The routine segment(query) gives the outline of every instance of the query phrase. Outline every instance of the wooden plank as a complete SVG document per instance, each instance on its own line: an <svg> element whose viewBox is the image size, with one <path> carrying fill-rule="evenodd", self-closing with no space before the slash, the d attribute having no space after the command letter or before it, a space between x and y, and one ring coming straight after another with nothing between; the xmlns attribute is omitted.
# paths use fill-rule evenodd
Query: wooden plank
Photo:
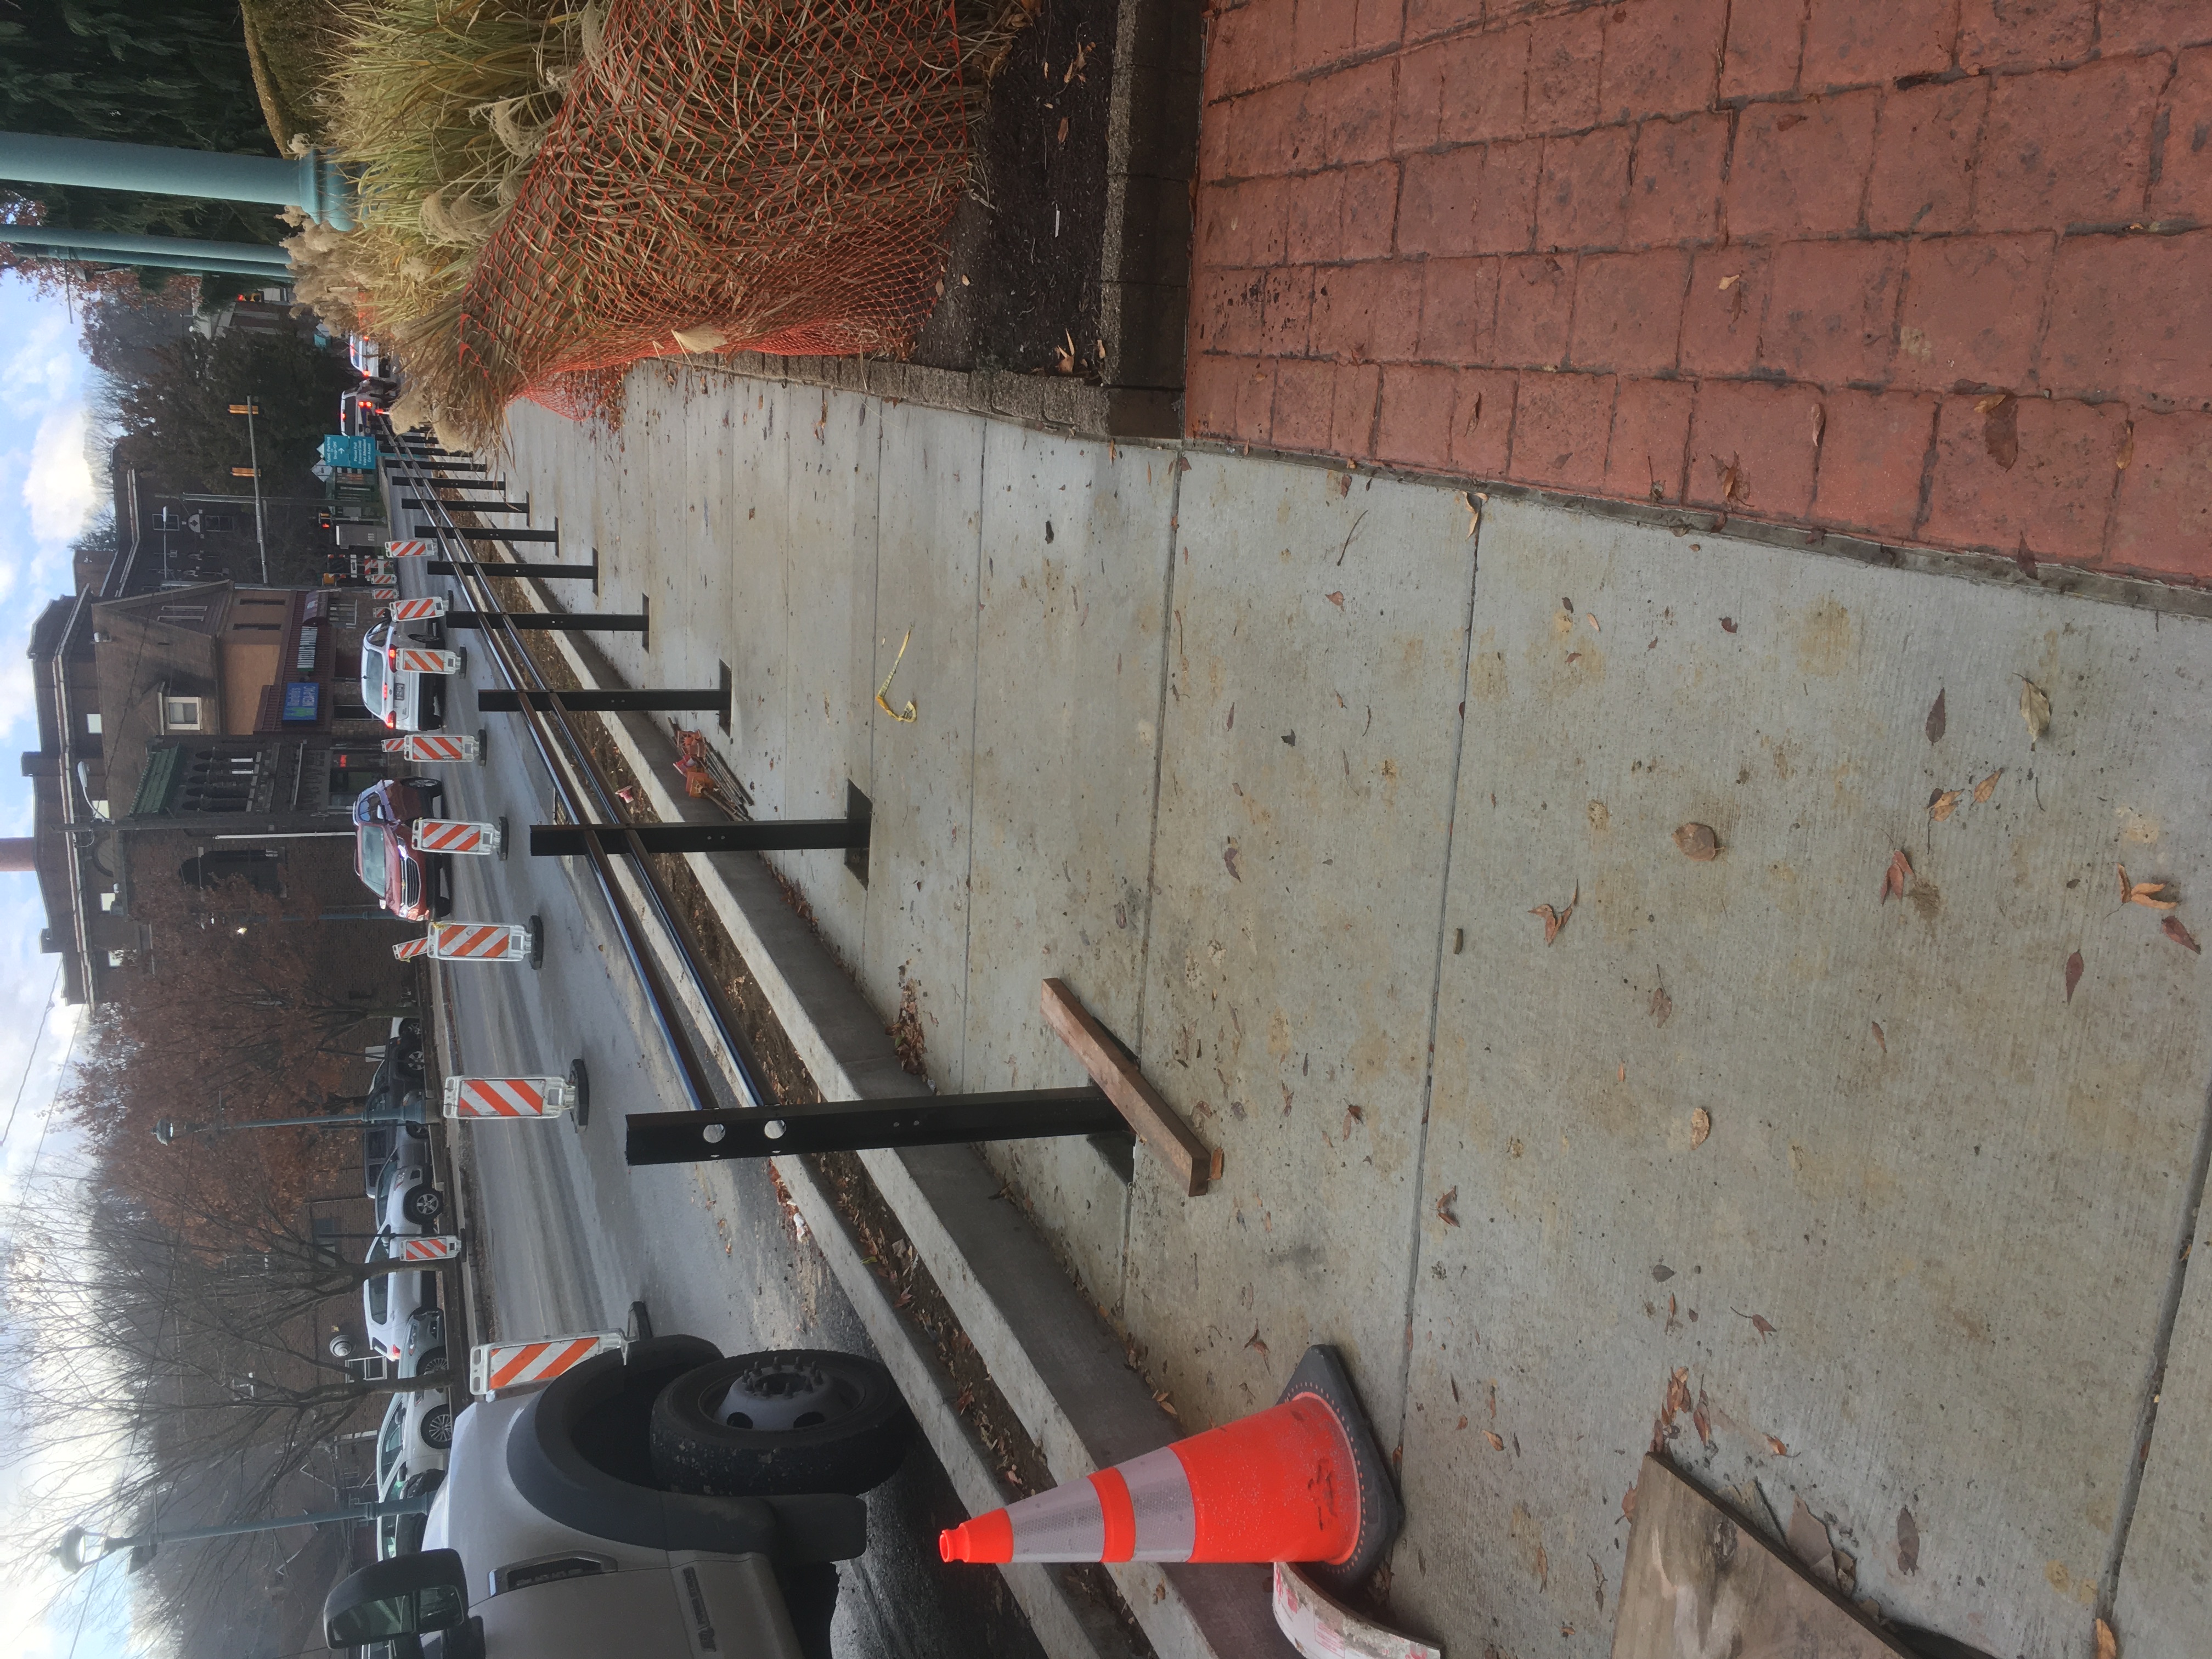
<svg viewBox="0 0 2212 1659"><path fill-rule="evenodd" d="M1133 1056L1094 1018L1062 981L1052 977L1042 981L1042 1005L1046 1020L1079 1059L1092 1079L1126 1119L1135 1135L1173 1171L1190 1197L1204 1194L1210 1181L1220 1178L1223 1156L1218 1149L1209 1149L1146 1080Z"/></svg>
<svg viewBox="0 0 2212 1659"><path fill-rule="evenodd" d="M1794 1562L1657 1459L1646 1455L1635 1495L1635 1510L1616 1622L1611 1659L1729 1659L1729 1656L1790 1656L1790 1659L1912 1659L1909 1650L1881 1637L1844 1602L1814 1581Z"/></svg>

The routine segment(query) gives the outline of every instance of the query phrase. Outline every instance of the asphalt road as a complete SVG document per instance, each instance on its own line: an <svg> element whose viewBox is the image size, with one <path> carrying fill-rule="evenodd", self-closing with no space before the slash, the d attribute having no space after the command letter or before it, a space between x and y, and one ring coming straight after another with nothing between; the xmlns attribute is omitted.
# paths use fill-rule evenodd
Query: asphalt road
<svg viewBox="0 0 2212 1659"><path fill-rule="evenodd" d="M816 1249L790 1231L764 1170L747 1165L629 1170L622 1157L624 1114L680 1109L685 1098L586 861L528 856L526 825L552 820L553 793L519 716L478 716L468 690L451 687L447 731L485 733L486 763L422 769L446 782L448 816L509 822L510 856L453 860L454 919L509 921L543 918L543 967L454 963L446 969L459 1052L447 1060L465 1073L560 1073L581 1057L591 1075L589 1120L459 1124L478 1185L479 1267L498 1338L622 1327L632 1302L645 1301L658 1333L694 1333L730 1352L799 1346L870 1352L861 1327ZM919 1438L902 1473L871 1497L871 1551L842 1569L836 1651L853 1659L1042 1659L997 1574L947 1571L936 1559L937 1531L965 1517L940 1468ZM473 684L499 684L475 635L458 633ZM405 593L452 592L454 584L406 570Z"/></svg>

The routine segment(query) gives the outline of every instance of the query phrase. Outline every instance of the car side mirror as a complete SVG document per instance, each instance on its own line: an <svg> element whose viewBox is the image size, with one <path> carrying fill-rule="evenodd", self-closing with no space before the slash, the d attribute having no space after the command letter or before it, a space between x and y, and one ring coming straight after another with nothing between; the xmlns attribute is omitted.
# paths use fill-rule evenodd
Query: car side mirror
<svg viewBox="0 0 2212 1659"><path fill-rule="evenodd" d="M323 1608L326 1644L336 1651L389 1640L408 1646L406 1639L457 1627L468 1619L468 1601L463 1561L456 1550L444 1549L400 1556L363 1568L346 1578L331 1591Z"/></svg>

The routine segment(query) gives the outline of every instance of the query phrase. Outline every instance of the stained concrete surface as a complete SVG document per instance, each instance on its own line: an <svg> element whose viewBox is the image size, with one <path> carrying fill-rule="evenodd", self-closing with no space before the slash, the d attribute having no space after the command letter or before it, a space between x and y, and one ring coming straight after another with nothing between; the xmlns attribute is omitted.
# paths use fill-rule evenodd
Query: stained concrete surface
<svg viewBox="0 0 2212 1659"><path fill-rule="evenodd" d="M2211 1076L2202 964L2116 894L2114 866L2179 883L2187 924L2209 852L2204 623L1497 502L1476 534L1452 490L1168 448L1089 447L854 395L636 372L629 428L606 438L520 410L511 472L553 503L591 503L611 571L657 594L653 642L609 641L634 684L672 684L729 660L746 714L726 747L746 778L864 778L877 812L871 885L824 854L781 862L887 1023L910 974L938 1086L988 1088L1052 1062L1034 984L1056 963L1228 1160L1220 1188L1188 1201L1140 1154L1125 1204L1083 1146L999 1146L991 1156L1192 1428L1270 1400L1305 1341L1340 1343L1386 1440L1400 1445L1411 1519L1389 1591L1401 1620L1466 1651L1604 1653L1619 1573L1620 1506L1679 1366L1689 1399L1662 1437L1694 1480L1786 1516L1802 1493L1880 1608L2010 1656L2087 1655L2091 1606L2118 1583L2122 1627L2202 1629L2207 1352L2201 1280L2181 1302L2166 1401L2135 1508L2128 1477L2172 1297ZM2052 730L2033 747L2017 709L2022 675L2051 694ZM1692 862L1671 839L1686 821L1711 825L1721 856ZM1901 848L1912 866L1903 897L1881 900L1881 874ZM1139 741L1149 684L1158 754L1152 784ZM890 700L911 726L872 707L909 626ZM1577 908L1551 947L1532 907ZM1921 1540L1909 1572L1898 1556L1901 1509ZM1080 533L1059 504L1088 489Z"/></svg>

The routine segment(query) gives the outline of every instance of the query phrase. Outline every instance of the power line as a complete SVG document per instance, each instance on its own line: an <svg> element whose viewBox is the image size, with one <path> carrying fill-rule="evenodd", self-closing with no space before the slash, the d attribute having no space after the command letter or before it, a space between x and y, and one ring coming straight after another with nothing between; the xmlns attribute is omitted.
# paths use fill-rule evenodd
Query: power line
<svg viewBox="0 0 2212 1659"><path fill-rule="evenodd" d="M39 1044L43 1036L55 1005L55 994L58 990L64 965L58 965L54 981L49 992L38 1028L33 1036L4 1127L0 1127L0 1146L4 1146L8 1135L11 1131L35 1059Z"/></svg>

